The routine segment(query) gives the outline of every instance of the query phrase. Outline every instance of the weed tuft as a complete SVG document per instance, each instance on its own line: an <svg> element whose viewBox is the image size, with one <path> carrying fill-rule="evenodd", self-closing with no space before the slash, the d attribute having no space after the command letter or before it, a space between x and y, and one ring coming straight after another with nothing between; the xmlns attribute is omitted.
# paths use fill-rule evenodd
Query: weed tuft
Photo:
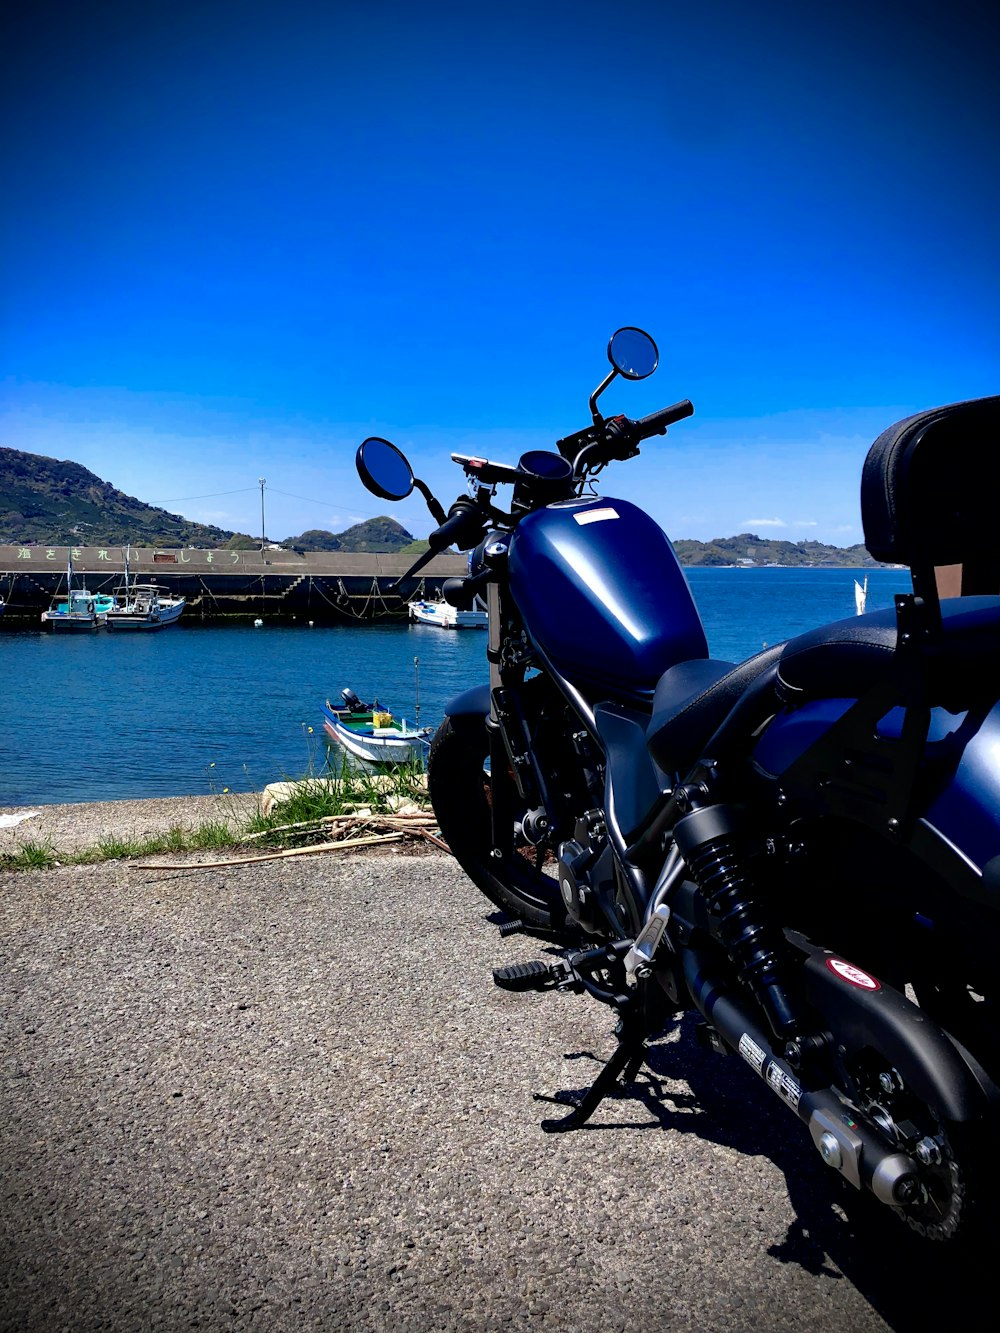
<svg viewBox="0 0 1000 1333"><path fill-rule="evenodd" d="M59 852L49 843L23 841L12 851L0 853L0 870L38 870L63 865L89 865L111 860L135 859L167 852L228 849L250 842L259 845L283 847L302 840L311 825L311 837L324 821L365 808L376 814L390 814L402 803L427 804L424 768L418 760L383 772L358 768L345 755L338 760L328 754L319 772L311 757L308 776L290 780L290 796L267 816L257 811L247 812L241 803L231 799L224 817L210 820L190 830L175 824L161 834L143 838L125 838L113 833L100 836L96 844L73 852Z"/></svg>
<svg viewBox="0 0 1000 1333"><path fill-rule="evenodd" d="M0 868L14 870L26 870L49 869L58 864L58 855L52 844L28 839L20 843L14 851L0 854Z"/></svg>

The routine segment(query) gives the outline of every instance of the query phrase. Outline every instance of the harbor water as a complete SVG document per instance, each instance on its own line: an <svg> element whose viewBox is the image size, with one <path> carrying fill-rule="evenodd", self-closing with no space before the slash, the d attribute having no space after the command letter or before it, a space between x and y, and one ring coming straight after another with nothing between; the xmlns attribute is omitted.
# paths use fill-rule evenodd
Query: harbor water
<svg viewBox="0 0 1000 1333"><path fill-rule="evenodd" d="M409 624L314 627L205 625L185 620L157 634L98 633L65 636L0 624L0 807L262 790L266 784L323 770L327 759L320 705L348 686L369 703L374 699L406 721L436 726L453 694L486 680L485 632ZM854 615L854 580L866 574L850 569L767 568L693 569L685 571L703 618L712 656L733 661L827 622ZM868 610L891 607L894 593L910 590L907 570L868 570Z"/></svg>

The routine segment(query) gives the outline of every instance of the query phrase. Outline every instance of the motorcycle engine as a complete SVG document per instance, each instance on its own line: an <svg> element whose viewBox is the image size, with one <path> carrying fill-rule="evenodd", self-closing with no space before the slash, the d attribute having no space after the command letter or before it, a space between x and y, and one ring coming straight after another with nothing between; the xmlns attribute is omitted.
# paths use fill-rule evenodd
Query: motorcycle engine
<svg viewBox="0 0 1000 1333"><path fill-rule="evenodd" d="M607 930L607 924L600 906L599 887L605 879L613 884L613 871L609 846L593 838L594 822L589 815L577 820L573 838L563 841L558 848L558 870L560 890L568 918L589 934L602 934Z"/></svg>

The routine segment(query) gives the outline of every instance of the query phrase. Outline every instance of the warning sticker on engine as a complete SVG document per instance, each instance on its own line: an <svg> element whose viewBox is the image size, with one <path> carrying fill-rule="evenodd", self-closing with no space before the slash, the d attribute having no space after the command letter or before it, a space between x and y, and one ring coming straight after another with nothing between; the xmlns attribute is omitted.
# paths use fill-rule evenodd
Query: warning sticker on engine
<svg viewBox="0 0 1000 1333"><path fill-rule="evenodd" d="M790 1105L793 1109L798 1107L801 1096L801 1086L783 1069L777 1063L772 1062L767 1069L766 1081L773 1091Z"/></svg>
<svg viewBox="0 0 1000 1333"><path fill-rule="evenodd" d="M581 525L612 519L616 519L620 517L617 511L609 507L603 507L583 511L573 515L577 523Z"/></svg>
<svg viewBox="0 0 1000 1333"><path fill-rule="evenodd" d="M754 1069L756 1073L760 1076L767 1053L745 1032L741 1037L738 1049L740 1054Z"/></svg>

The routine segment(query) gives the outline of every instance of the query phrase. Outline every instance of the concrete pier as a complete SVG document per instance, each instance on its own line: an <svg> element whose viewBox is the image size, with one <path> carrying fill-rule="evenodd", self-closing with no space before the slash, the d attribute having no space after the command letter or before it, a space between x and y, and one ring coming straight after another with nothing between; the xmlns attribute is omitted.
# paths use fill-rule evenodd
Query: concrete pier
<svg viewBox="0 0 1000 1333"><path fill-rule="evenodd" d="M141 582L154 581L165 590L188 598L187 617L213 618L235 616L339 622L406 618L408 601L437 594L444 579L466 573L467 556L450 552L435 557L417 576L392 593L389 587L409 568L416 556L392 554L323 552L301 554L285 549L238 551L223 549L171 548L131 548L128 574ZM74 584L96 592L113 593L122 586L126 567L122 547L0 546L0 594L7 603L5 622L37 618L58 592L65 590L68 561L72 559Z"/></svg>

